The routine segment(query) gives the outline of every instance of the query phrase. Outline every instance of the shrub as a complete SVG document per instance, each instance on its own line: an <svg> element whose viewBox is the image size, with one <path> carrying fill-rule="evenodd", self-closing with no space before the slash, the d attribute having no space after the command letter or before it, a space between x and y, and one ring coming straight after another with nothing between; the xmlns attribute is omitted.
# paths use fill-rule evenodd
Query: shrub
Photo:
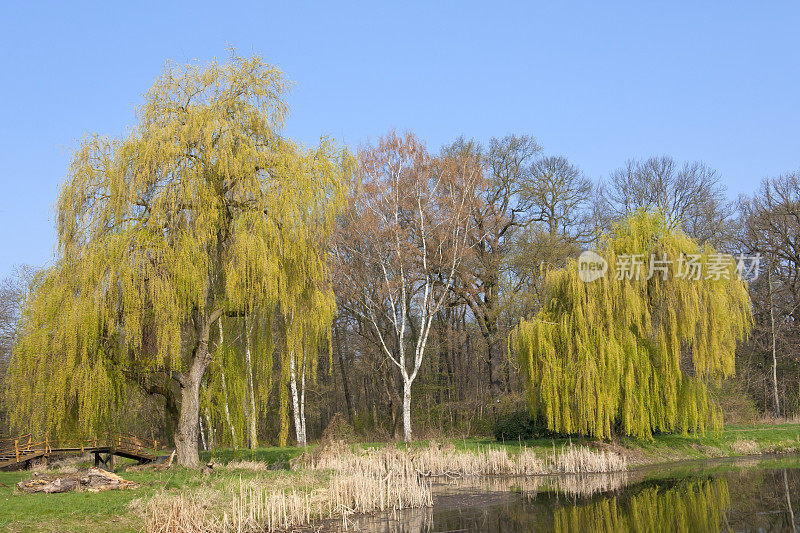
<svg viewBox="0 0 800 533"><path fill-rule="evenodd" d="M506 415L500 416L495 423L494 428L494 436L497 441L509 441L524 440L544 435L548 433L546 427L540 423L536 416L526 411L516 411Z"/></svg>
<svg viewBox="0 0 800 533"><path fill-rule="evenodd" d="M322 444L336 442L353 442L355 439L353 428L342 414L337 412L331 419L328 425L323 432L321 438Z"/></svg>

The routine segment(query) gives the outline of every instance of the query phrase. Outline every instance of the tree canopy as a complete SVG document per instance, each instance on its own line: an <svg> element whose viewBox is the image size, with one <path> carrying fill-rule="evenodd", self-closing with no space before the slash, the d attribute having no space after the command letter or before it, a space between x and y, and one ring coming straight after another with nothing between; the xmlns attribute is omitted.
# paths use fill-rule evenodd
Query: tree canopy
<svg viewBox="0 0 800 533"><path fill-rule="evenodd" d="M570 259L565 268L547 274L548 302L534 317L523 319L508 339L522 370L529 406L544 416L550 430L608 438L617 427L622 433L647 439L655 432L700 431L721 426L721 411L709 395L708 383L734 374L735 344L746 336L753 321L746 283L737 277L735 261L729 256L721 256L708 246L702 247L680 231L672 230L663 216L641 210L616 226L612 233L603 239L599 254L608 262L608 274L592 282L582 281L578 260ZM690 263L717 264L714 275L685 271ZM627 274L623 265L641 257L641 276Z"/></svg>
<svg viewBox="0 0 800 533"><path fill-rule="evenodd" d="M306 149L280 134L288 108L283 98L289 84L281 72L258 58L232 57L228 62L181 66L170 63L147 94L136 126L125 139L111 140L95 135L85 140L75 154L56 206L58 241L56 262L35 281L33 294L24 307L21 339L10 370L14 425L18 428L42 427L56 433L85 433L103 424L116 403L123 401L126 381L159 372L180 386L181 410L176 446L181 463L197 463L198 392L201 380L214 355L208 341L220 317L272 316L301 317L291 323L290 350L328 328L334 311L333 295L327 284L325 241L332 229L354 163L348 152L323 139L318 148Z"/></svg>

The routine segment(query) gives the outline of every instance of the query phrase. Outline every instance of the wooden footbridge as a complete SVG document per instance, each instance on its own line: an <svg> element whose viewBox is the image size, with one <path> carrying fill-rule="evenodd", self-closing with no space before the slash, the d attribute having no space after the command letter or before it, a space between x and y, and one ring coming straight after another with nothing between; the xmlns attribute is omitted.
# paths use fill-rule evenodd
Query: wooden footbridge
<svg viewBox="0 0 800 533"><path fill-rule="evenodd" d="M113 465L113 457L117 456L135 460L142 464L155 461L158 457L159 445L157 440L143 439L128 435L115 435L106 433L101 437L94 437L80 442L74 445L61 445L54 447L47 436L40 438L36 438L29 434L17 437L0 439L0 469L10 467L30 467L33 462L37 460L47 461L50 456L74 453L78 454L93 453L95 465L110 469Z"/></svg>

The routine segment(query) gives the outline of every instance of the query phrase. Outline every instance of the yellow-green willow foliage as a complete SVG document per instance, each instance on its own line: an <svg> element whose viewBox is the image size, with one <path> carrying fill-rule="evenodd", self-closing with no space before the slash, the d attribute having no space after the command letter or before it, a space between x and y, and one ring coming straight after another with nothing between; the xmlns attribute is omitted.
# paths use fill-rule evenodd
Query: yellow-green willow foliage
<svg viewBox="0 0 800 533"><path fill-rule="evenodd" d="M724 261L722 276L708 276L711 270L704 270L698 280L681 275L692 256L706 267L723 257L707 247L703 248L680 232L670 230L661 216L641 211L616 227L598 253L608 261L608 272L600 279L587 283L580 279L577 260L570 260L564 269L547 273L548 304L532 319L523 319L509 337L510 349L514 352L522 372L530 408L543 414L550 430L608 438L615 427L636 438L650 438L653 432L698 431L721 428L721 411L708 395L707 383L733 374L736 343L748 333L752 320L746 284L736 275L734 259ZM643 264L640 278L616 275L619 268L636 253ZM648 277L653 257L654 276Z"/></svg>
<svg viewBox="0 0 800 533"><path fill-rule="evenodd" d="M331 340L331 325L336 309L335 297L329 283L310 283L296 292L293 299L289 300L284 308L283 322L285 330L283 336L284 342L281 352L281 365L280 404L279 409L280 425L278 438L280 447L288 443L291 372L293 366L295 374L295 387L301 387L298 407L304 411L305 382L314 382L317 377L318 358L320 347L327 345L329 357L332 353ZM295 425L301 422L303 435L305 439L305 418L295 412Z"/></svg>
<svg viewBox="0 0 800 533"><path fill-rule="evenodd" d="M628 531L701 531L705 532L722 531L723 518L730 506L730 496L726 479L708 479L700 481L679 482L672 486L664 488L653 486L646 487L631 495L605 497L585 505L575 504L555 510L553 531L578 531L609 532Z"/></svg>
<svg viewBox="0 0 800 533"><path fill-rule="evenodd" d="M84 433L101 426L124 392L123 376L163 374L180 382L181 411L176 442L179 459L196 462L199 389L207 368L217 373L220 365L233 365L236 358L225 356L216 362L213 336L220 316L232 322L250 316L266 317L285 310L309 284L322 284L326 276L326 251L323 245L330 233L354 164L350 153L323 139L317 148L307 149L280 135L287 110L283 97L288 83L280 71L257 58L232 57L225 63L180 66L169 64L145 97L137 125L124 139L87 138L76 152L56 206L58 241L55 265L45 273L25 306L21 337L10 370L14 426L18 428L46 428L57 434L72 430ZM328 321L329 313L312 313L313 317ZM267 353L254 350L256 360Z"/></svg>
<svg viewBox="0 0 800 533"><path fill-rule="evenodd" d="M268 316L251 316L249 323L250 330L249 335L252 364L251 372L256 408L255 415L250 414L251 407L248 395L248 380L244 354L246 337L242 332L243 320L223 319L223 335L217 330L215 339L216 345L214 358L207 371L200 396L201 416L209 439L216 438L214 444L235 447L246 446L248 442L248 417L253 416L260 420L267 414L269 397L273 383L273 362L274 346L272 317ZM214 436L211 432L217 428L221 430Z"/></svg>

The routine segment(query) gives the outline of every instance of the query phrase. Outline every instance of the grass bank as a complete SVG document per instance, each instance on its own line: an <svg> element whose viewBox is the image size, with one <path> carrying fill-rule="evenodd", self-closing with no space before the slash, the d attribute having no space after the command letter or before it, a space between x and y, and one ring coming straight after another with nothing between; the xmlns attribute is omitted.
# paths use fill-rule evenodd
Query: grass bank
<svg viewBox="0 0 800 533"><path fill-rule="evenodd" d="M646 443L623 438L611 443L578 438L534 439L510 443L478 438L419 441L412 444L358 443L325 455L313 447L302 460L291 461L304 451L298 448L262 448L255 450L222 450L201 456L218 464L211 476L178 467L163 471L149 469L127 470L122 463L118 473L140 485L136 490L83 493L21 495L13 489L16 482L29 477L31 472L0 472L0 528L12 531L140 531L147 522L154 530L167 517L194 525L201 523L210 528L239 527L245 530L265 527L296 524L350 513L428 504L430 496L420 479L430 475L489 474L535 474L620 468L614 457L621 457L630 466L696 459L775 453L800 453L800 423L729 426L719 435L694 436L660 435ZM73 468L84 466L72 461L61 468Z"/></svg>

